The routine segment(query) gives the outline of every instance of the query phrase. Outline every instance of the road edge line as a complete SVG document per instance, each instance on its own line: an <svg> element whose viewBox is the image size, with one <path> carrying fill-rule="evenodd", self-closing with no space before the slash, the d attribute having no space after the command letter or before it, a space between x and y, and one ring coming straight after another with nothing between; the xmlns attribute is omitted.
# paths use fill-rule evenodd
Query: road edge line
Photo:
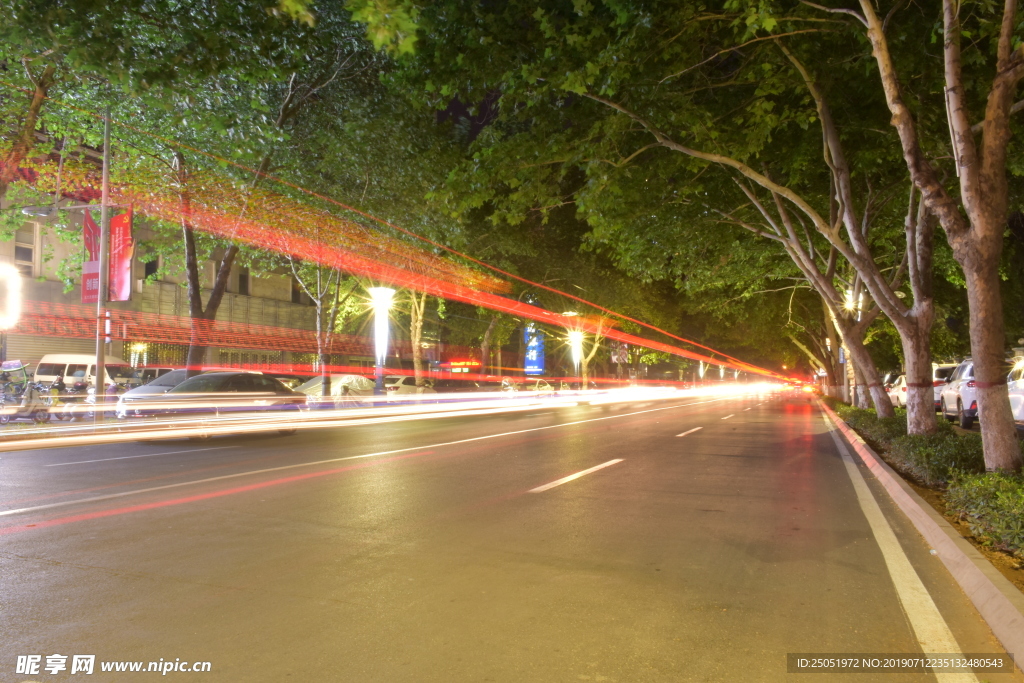
<svg viewBox="0 0 1024 683"><path fill-rule="evenodd" d="M874 475L893 501L908 518L930 546L978 611L1000 643L1011 656L1024 654L1024 595L930 505L925 501L886 463L830 408L823 402L818 402L821 408L837 427L849 444Z"/></svg>

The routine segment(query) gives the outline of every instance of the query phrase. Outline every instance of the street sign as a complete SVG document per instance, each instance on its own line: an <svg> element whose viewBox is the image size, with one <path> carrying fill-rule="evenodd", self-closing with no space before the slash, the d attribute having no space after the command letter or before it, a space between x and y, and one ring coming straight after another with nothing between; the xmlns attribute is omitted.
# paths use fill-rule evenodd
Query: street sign
<svg viewBox="0 0 1024 683"><path fill-rule="evenodd" d="M524 326L524 342L525 346L524 363L524 373L527 375L536 375L543 374L545 370L545 337L544 333L536 329L535 325L531 323Z"/></svg>

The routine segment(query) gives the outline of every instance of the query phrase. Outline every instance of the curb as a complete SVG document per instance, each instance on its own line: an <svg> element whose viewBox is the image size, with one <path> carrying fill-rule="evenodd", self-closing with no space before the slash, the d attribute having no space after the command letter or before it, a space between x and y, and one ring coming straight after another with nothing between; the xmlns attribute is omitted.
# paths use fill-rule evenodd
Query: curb
<svg viewBox="0 0 1024 683"><path fill-rule="evenodd" d="M929 504L925 501L887 464L828 406L820 401L820 406L839 429L864 463L938 556L986 622L1008 654L1024 655L1024 594L1006 578L944 518Z"/></svg>

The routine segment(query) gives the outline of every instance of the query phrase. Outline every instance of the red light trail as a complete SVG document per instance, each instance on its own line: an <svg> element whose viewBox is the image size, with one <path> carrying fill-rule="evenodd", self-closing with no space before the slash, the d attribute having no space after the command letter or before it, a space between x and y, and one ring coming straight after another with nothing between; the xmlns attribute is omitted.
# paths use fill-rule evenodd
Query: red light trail
<svg viewBox="0 0 1024 683"><path fill-rule="evenodd" d="M522 278L323 195L240 164L115 121L117 125L252 173L352 212L500 274L565 297L715 354L716 358L673 345L631 335L582 316L568 317L497 294L509 290L508 283L475 269L439 257L349 220L262 188L241 189L234 183L206 171L190 175L187 187L176 186L161 169L133 167L130 178L112 186L113 202L133 205L141 214L171 222L184 222L213 235L289 255L356 275L563 328L571 328L649 349L757 375L781 376L557 289ZM99 184L95 166L65 160L62 172L62 192L84 199L97 197ZM42 159L26 165L21 174L26 180L49 186L51 160ZM101 115L51 100L102 120ZM1 80L7 86L23 90Z"/></svg>

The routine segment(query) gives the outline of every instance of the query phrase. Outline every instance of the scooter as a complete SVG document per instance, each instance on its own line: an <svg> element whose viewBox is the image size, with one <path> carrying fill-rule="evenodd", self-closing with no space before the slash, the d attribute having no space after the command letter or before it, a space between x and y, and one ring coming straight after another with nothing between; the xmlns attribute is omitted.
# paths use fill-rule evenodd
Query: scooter
<svg viewBox="0 0 1024 683"><path fill-rule="evenodd" d="M97 402L96 398L95 387L91 386L86 387L83 383L84 396L81 401L70 406L71 421L78 419L91 420L95 419ZM111 383L106 385L103 400L99 403L109 405L110 409L102 411L104 416L112 410L117 401L117 396L127 390L127 385ZM76 388L80 385L76 383Z"/></svg>
<svg viewBox="0 0 1024 683"><path fill-rule="evenodd" d="M6 424L15 419L31 419L40 424L48 422L50 418L49 407L45 401L40 390L41 385L33 383L27 383L20 397L8 395L5 391L4 399L0 406L0 424Z"/></svg>
<svg viewBox="0 0 1024 683"><path fill-rule="evenodd" d="M67 401L66 390L67 389L62 377L58 377L52 381L48 389L43 396L43 400L50 410L50 415L58 420L65 420L64 407Z"/></svg>

